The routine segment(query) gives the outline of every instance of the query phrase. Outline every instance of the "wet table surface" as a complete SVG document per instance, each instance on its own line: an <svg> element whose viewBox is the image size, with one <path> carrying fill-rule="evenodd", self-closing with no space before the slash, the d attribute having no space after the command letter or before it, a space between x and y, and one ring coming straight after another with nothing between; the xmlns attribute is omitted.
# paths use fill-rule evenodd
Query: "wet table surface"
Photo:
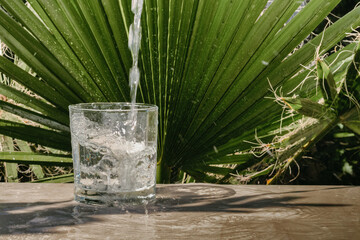
<svg viewBox="0 0 360 240"><path fill-rule="evenodd" d="M155 204L144 206L105 207L82 205L73 201L73 184L62 184L0 183L0 239L360 239L360 187L342 186L298 186L222 185L200 184L174 185L157 185L157 199Z"/></svg>

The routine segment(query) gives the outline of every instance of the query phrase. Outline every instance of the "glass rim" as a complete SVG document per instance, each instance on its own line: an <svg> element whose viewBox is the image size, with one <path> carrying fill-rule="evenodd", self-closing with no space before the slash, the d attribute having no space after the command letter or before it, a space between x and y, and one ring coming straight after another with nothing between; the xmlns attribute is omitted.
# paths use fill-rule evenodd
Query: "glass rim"
<svg viewBox="0 0 360 240"><path fill-rule="evenodd" d="M91 102L89 103L80 103L69 105L69 110L84 111L108 112L130 112L132 103L130 102ZM155 104L140 103L136 103L134 105L135 107L135 111L154 111L158 110L158 106L154 105ZM99 107L105 107L107 106L115 106L115 108L96 108ZM128 107L126 108L123 107Z"/></svg>

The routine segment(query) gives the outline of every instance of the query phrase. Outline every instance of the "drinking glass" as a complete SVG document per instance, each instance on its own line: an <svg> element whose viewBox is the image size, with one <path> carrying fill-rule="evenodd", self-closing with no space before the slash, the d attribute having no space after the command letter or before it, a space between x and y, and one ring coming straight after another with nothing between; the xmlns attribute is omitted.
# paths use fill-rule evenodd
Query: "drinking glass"
<svg viewBox="0 0 360 240"><path fill-rule="evenodd" d="M134 104L128 103L81 103L69 106L72 149L74 168L75 200L82 203L116 205L126 202L137 203L153 200L155 195L157 153L157 138L158 108L154 105L139 103Z"/></svg>

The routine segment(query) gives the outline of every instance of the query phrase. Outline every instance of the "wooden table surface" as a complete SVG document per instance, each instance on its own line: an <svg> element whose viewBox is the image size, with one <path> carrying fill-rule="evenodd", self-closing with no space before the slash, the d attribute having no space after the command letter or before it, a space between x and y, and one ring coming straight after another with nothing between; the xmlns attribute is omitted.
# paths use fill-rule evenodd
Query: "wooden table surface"
<svg viewBox="0 0 360 240"><path fill-rule="evenodd" d="M0 239L184 239L318 239L360 239L360 187L342 186L288 186L234 185L190 184L184 185L157 185L157 202L152 205L142 206L106 207L82 205L73 201L73 184L62 184L0 183Z"/></svg>

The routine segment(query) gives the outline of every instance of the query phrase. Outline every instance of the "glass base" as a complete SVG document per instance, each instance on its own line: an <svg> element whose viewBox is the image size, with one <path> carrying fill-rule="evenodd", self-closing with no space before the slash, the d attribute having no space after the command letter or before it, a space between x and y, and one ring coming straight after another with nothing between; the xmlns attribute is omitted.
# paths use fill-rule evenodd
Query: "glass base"
<svg viewBox="0 0 360 240"><path fill-rule="evenodd" d="M90 190L86 190L78 188L75 188L75 201L80 203L97 205L116 206L120 206L125 204L128 205L132 205L147 204L155 201L156 196L155 193L155 186L150 188L138 191L128 192L124 192L112 193Z"/></svg>

